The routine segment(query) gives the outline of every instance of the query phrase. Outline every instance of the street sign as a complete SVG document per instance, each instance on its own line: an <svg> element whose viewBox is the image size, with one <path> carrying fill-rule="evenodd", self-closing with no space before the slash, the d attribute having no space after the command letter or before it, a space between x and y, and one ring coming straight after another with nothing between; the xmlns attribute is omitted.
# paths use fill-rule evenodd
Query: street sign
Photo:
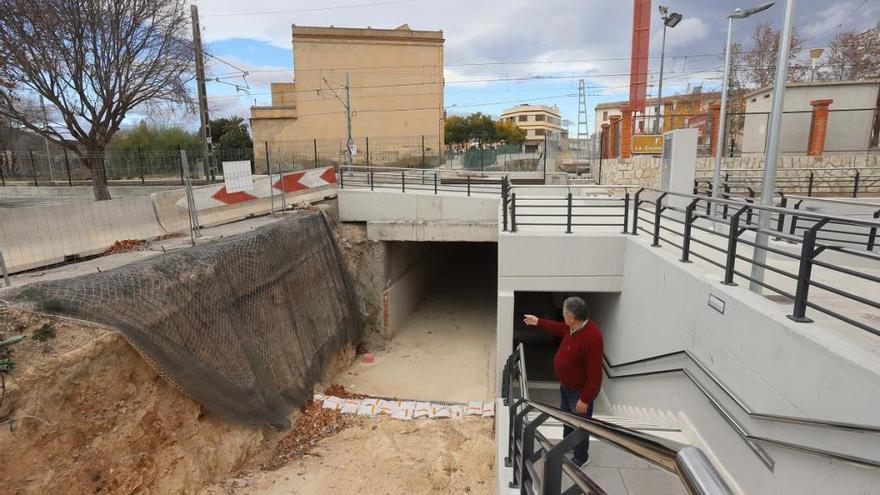
<svg viewBox="0 0 880 495"><path fill-rule="evenodd" d="M632 152L635 154L660 154L663 148L662 135L637 135L633 135L633 148Z"/></svg>

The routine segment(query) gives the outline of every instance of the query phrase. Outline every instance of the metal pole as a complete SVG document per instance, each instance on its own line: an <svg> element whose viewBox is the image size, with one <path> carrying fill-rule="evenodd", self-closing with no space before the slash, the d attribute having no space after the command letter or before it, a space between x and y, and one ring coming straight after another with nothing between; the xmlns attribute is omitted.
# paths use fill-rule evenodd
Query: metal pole
<svg viewBox="0 0 880 495"><path fill-rule="evenodd" d="M661 53L660 69L658 87L658 98L656 108L655 106L656 114L655 119L654 134L660 133L660 113L662 105L662 91L663 75L665 56L665 44L667 27L665 21L663 31Z"/></svg>
<svg viewBox="0 0 880 495"><path fill-rule="evenodd" d="M30 162L31 160L34 185L36 187L38 187L37 177L33 152L32 150L29 150Z"/></svg>
<svg viewBox="0 0 880 495"><path fill-rule="evenodd" d="M140 146L138 146L138 159L140 167L140 174L142 186L145 182L144 173L144 169L143 154Z"/></svg>
<svg viewBox="0 0 880 495"><path fill-rule="evenodd" d="M354 145L352 135L352 117L350 101L350 95L349 74L346 72L345 93L345 105L347 117L347 126L348 144L347 163L350 172L353 164L352 149Z"/></svg>
<svg viewBox="0 0 880 495"><path fill-rule="evenodd" d="M425 152L424 135L422 135L421 138L421 167L425 169Z"/></svg>
<svg viewBox="0 0 880 495"><path fill-rule="evenodd" d="M65 166L68 182L69 187L72 187L72 183L70 171L70 167L68 153L67 149L65 148L64 150Z"/></svg>
<svg viewBox="0 0 880 495"><path fill-rule="evenodd" d="M786 0L784 22L780 37L779 49L777 55L777 64L770 118L768 148L765 163L761 201L762 206L772 206L774 191L776 171L776 164L780 151L780 138L785 90L787 75L788 58L790 50L795 0ZM755 244L751 274L750 290L760 293L764 276L764 269L761 265L766 263L768 236L766 232L770 224L771 218L770 211L762 209L759 215Z"/></svg>
<svg viewBox="0 0 880 495"><path fill-rule="evenodd" d="M280 162L277 166L279 181L278 180L282 209L281 207L282 216L286 211L287 207L286 202L286 194L284 188L284 177ZM270 182L270 188L272 185Z"/></svg>
<svg viewBox="0 0 880 495"><path fill-rule="evenodd" d="M318 154L317 143L317 139L313 139L314 153L314 167L318 169Z"/></svg>
<svg viewBox="0 0 880 495"><path fill-rule="evenodd" d="M185 183L188 209L190 223L191 243L195 246L195 238L200 236L199 225L193 193L189 175L189 171L187 158L185 150L181 149L180 154L181 159L180 163L181 169L181 173L184 178Z"/></svg>
<svg viewBox="0 0 880 495"><path fill-rule="evenodd" d="M11 283L9 277L5 263L2 253L0 250L0 273L1 271L3 276L6 287L10 287Z"/></svg>
<svg viewBox="0 0 880 495"><path fill-rule="evenodd" d="M366 143L366 148L365 152L366 156L366 161L367 167L371 167L370 158L370 152L369 137L365 137Z"/></svg>
<svg viewBox="0 0 880 495"><path fill-rule="evenodd" d="M196 77L200 119L200 137L202 142L203 156L203 170L206 180L213 174L213 168L210 163L212 140L206 90L204 62L203 55L198 10L197 5L191 5L191 13L193 44L195 60Z"/></svg>
<svg viewBox="0 0 880 495"><path fill-rule="evenodd" d="M271 169L269 149L268 148L268 142L264 140L264 146L267 165L267 171L269 183L270 201L270 215L274 214L274 198L273 177Z"/></svg>
<svg viewBox="0 0 880 495"><path fill-rule="evenodd" d="M715 165L712 186L712 198L718 198L720 190L720 181L723 151L725 139L725 130L727 107L727 96L728 92L732 37L733 17L728 16L728 29L725 53L724 72L722 83L719 122L718 122ZM714 216L717 203L713 202L712 215Z"/></svg>

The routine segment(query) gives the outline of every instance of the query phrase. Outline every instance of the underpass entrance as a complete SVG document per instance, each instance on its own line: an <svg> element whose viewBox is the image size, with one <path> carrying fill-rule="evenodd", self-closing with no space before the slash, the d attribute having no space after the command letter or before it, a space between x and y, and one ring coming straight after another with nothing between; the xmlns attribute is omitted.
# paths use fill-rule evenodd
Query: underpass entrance
<svg viewBox="0 0 880 495"><path fill-rule="evenodd" d="M495 353L497 251L495 243L407 242L385 242L386 287L383 292L383 319L388 340L382 348L374 349L375 363L357 362L348 372L345 385L354 391L376 396L459 402L471 400L488 400L494 398L495 382L494 371Z"/></svg>

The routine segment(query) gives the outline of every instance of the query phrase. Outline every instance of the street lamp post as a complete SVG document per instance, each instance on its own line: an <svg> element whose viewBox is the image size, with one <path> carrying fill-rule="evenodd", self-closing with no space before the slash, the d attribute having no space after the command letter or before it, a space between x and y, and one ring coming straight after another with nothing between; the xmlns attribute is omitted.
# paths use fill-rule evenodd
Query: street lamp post
<svg viewBox="0 0 880 495"><path fill-rule="evenodd" d="M720 114L718 124L716 146L715 166L713 175L712 194L713 198L719 197L720 191L720 178L723 152L725 145L725 131L727 112L727 103L729 87L729 77L731 53L733 19L743 19L770 8L776 2L769 2L758 6L747 9L735 9L732 13L728 15L728 29L725 53L724 72L721 91ZM713 204L713 214L717 205Z"/></svg>
<svg viewBox="0 0 880 495"><path fill-rule="evenodd" d="M657 104L655 108L655 114L654 134L660 134L660 110L662 106L662 89L665 54L666 28L674 28L682 19L682 15L676 12L668 13L668 7L661 5L658 7L661 14L664 25L662 38L660 72L659 76Z"/></svg>
<svg viewBox="0 0 880 495"><path fill-rule="evenodd" d="M790 52L795 0L786 0L784 22L780 37L775 78L768 131L768 140L764 171L761 204L765 206L772 206L774 191L777 160L780 152L780 135L783 113L783 107L787 76L788 57ZM771 220L769 210L762 209L759 214L751 273L750 289L754 292L761 293L764 274L764 266L767 254L766 248L769 239L767 233Z"/></svg>

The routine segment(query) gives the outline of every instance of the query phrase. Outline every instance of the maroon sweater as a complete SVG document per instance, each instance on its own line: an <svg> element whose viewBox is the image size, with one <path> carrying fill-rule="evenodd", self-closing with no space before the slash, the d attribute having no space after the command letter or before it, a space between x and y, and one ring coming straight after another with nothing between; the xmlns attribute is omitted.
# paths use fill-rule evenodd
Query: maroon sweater
<svg viewBox="0 0 880 495"><path fill-rule="evenodd" d="M564 323L539 318L537 326L542 330L563 339L554 357L554 370L557 377L562 384L568 387L581 390L580 399L587 403L593 401L598 394L601 385L603 374L602 366L603 348L603 339L598 327L591 319L583 328L572 334L568 326Z"/></svg>

